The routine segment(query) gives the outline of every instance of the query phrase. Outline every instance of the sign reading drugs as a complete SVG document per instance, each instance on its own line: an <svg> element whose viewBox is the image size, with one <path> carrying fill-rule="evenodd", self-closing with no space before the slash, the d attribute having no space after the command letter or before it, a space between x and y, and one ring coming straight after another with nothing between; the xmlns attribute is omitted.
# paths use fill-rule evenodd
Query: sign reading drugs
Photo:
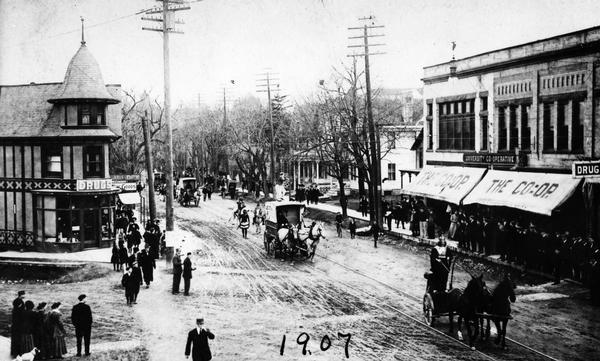
<svg viewBox="0 0 600 361"><path fill-rule="evenodd" d="M573 162L572 167L572 176L575 178L599 177L600 177L600 161L583 161L581 162Z"/></svg>
<svg viewBox="0 0 600 361"><path fill-rule="evenodd" d="M443 200L453 203L458 204L473 188L482 177L486 169L480 168L454 167L425 167L411 183L402 190L405 193L431 198Z"/></svg>
<svg viewBox="0 0 600 361"><path fill-rule="evenodd" d="M575 190L580 180L574 179L567 174L516 172L490 170L481 181L464 200L464 204L476 203L494 206L505 206L547 215L551 215L553 210L570 197Z"/></svg>
<svg viewBox="0 0 600 361"><path fill-rule="evenodd" d="M76 191L89 191L104 190L108 190L112 189L112 179L88 179L82 180L78 179L76 182Z"/></svg>

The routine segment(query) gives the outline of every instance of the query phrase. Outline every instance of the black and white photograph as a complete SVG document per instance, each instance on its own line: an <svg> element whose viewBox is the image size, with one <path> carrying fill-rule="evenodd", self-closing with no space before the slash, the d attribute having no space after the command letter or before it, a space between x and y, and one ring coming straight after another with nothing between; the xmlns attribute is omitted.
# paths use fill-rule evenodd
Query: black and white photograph
<svg viewBox="0 0 600 361"><path fill-rule="evenodd" d="M68 360L107 361L274 361L393 361L577 361L600 360L600 0L583 0L0 0L0 361Z"/></svg>

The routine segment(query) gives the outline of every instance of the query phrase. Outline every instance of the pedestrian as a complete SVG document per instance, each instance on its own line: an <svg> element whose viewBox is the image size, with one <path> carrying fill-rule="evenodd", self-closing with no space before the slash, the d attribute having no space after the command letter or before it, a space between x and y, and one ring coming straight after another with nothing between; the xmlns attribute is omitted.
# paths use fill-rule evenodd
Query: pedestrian
<svg viewBox="0 0 600 361"><path fill-rule="evenodd" d="M185 296L189 296L189 292L191 281L192 275L192 271L196 269L192 267L191 256L191 252L188 252L183 262L183 268L184 290L184 294Z"/></svg>
<svg viewBox="0 0 600 361"><path fill-rule="evenodd" d="M390 204L386 203L383 214L385 215L388 231L391 231L392 229L393 213Z"/></svg>
<svg viewBox="0 0 600 361"><path fill-rule="evenodd" d="M131 275L134 281L136 282L132 283L133 299L133 303L137 305L137 297L139 293L140 289L140 287L143 283L143 279L141 270L139 266L139 263L137 261L133 263L131 270Z"/></svg>
<svg viewBox="0 0 600 361"><path fill-rule="evenodd" d="M17 298L14 299L12 304L13 306L12 312L11 331L11 355L15 356L19 355L20 347L22 316L25 308L25 304L24 300L25 296L25 291L22 290L17 292Z"/></svg>
<svg viewBox="0 0 600 361"><path fill-rule="evenodd" d="M146 288L149 288L150 283L153 281L153 271L156 267L156 263L154 258L148 253L147 253L146 249L143 249L140 254L139 260L143 275L143 279L146 284Z"/></svg>
<svg viewBox="0 0 600 361"><path fill-rule="evenodd" d="M450 226L447 235L449 239L454 240L455 240L456 233L458 226L459 218L456 210L453 210L450 216Z"/></svg>
<svg viewBox="0 0 600 361"><path fill-rule="evenodd" d="M239 217L239 225L238 227L242 230L242 234L243 238L247 238L247 234L250 223L249 215L248 214L246 209L243 209L240 216Z"/></svg>
<svg viewBox="0 0 600 361"><path fill-rule="evenodd" d="M93 320L92 317L92 312L90 306L86 304L86 294L82 294L78 296L79 303L72 307L71 319L75 329L77 344L77 352L76 356L81 356L82 338L84 342L85 352L86 357L90 355L90 346L91 328Z"/></svg>
<svg viewBox="0 0 600 361"><path fill-rule="evenodd" d="M127 262L129 267L133 267L133 264L139 261L139 249L138 247L134 247L131 254L128 258Z"/></svg>
<svg viewBox="0 0 600 361"><path fill-rule="evenodd" d="M45 309L47 304L46 302L42 302L38 304L34 313L33 332L34 340L34 344L40 351L37 356L40 359L45 359L47 351L47 340L45 336L45 327L46 311Z"/></svg>
<svg viewBox="0 0 600 361"><path fill-rule="evenodd" d="M343 218L342 214L338 212L335 218L336 227L337 235L340 239L342 236L342 226Z"/></svg>
<svg viewBox="0 0 600 361"><path fill-rule="evenodd" d="M29 300L27 300L24 305L24 309L21 317L20 338L20 354L29 353L35 346L33 333L34 329L35 315L34 308L35 306L33 302Z"/></svg>
<svg viewBox="0 0 600 361"><path fill-rule="evenodd" d="M119 250L115 241L114 243L113 241L111 260L111 262L113 266L113 270L115 271L119 271L120 269L120 263L119 254Z"/></svg>
<svg viewBox="0 0 600 361"><path fill-rule="evenodd" d="M125 249L124 241L120 239L119 244L119 254L120 270L124 271L127 265L128 257L128 251L126 247Z"/></svg>
<svg viewBox="0 0 600 361"><path fill-rule="evenodd" d="M396 228L399 228L401 222L402 228L405 229L404 220L404 214L403 216L404 211L401 202L397 202L393 208L392 213L394 219L396 224Z"/></svg>
<svg viewBox="0 0 600 361"><path fill-rule="evenodd" d="M380 228L377 222L375 222L372 226L371 230L372 230L374 241L374 248L377 248L378 237L379 237Z"/></svg>
<svg viewBox="0 0 600 361"><path fill-rule="evenodd" d="M368 216L369 204L368 200L367 200L366 196L363 196L360 202L361 215L364 217Z"/></svg>
<svg viewBox="0 0 600 361"><path fill-rule="evenodd" d="M356 224L354 218L350 217L349 220L348 228L349 230L351 239L354 239L356 234Z"/></svg>
<svg viewBox="0 0 600 361"><path fill-rule="evenodd" d="M173 274L172 293L174 294L178 294L179 292L179 287L181 279L182 273L182 263L180 255L180 251L181 250L177 249L172 261L173 267Z"/></svg>
<svg viewBox="0 0 600 361"><path fill-rule="evenodd" d="M191 353L192 357L192 361L210 361L212 357L208 341L208 339L214 339L215 337L213 333L209 329L204 327L204 319L199 317L196 321L196 328L192 329L188 334L185 350L185 355L188 359Z"/></svg>
<svg viewBox="0 0 600 361"><path fill-rule="evenodd" d="M125 289L125 294L127 302L127 305L130 306L133 304L133 296L135 285L135 281L132 275L132 269L129 267L127 267L122 278L121 283L122 285Z"/></svg>
<svg viewBox="0 0 600 361"><path fill-rule="evenodd" d="M61 318L63 317L60 311L61 302L56 302L52 304L51 309L48 316L48 329L50 333L50 343L49 354L50 358L62 358L63 355L67 353L65 338L66 334Z"/></svg>
<svg viewBox="0 0 600 361"><path fill-rule="evenodd" d="M419 214L418 212L419 218L419 235L422 239L427 237L427 227L428 225L429 213L428 211L424 206L419 209Z"/></svg>

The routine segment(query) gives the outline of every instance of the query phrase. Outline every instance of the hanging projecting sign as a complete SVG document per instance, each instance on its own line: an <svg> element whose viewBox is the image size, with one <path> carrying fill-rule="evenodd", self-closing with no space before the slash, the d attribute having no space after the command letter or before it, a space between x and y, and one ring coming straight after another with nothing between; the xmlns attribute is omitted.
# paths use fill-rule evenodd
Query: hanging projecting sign
<svg viewBox="0 0 600 361"><path fill-rule="evenodd" d="M583 161L581 162L573 162L572 167L572 176L575 178L599 177L600 177L600 161Z"/></svg>
<svg viewBox="0 0 600 361"><path fill-rule="evenodd" d="M104 190L108 190L112 189L112 179L87 179L83 180L76 180L76 191L91 191Z"/></svg>
<svg viewBox="0 0 600 361"><path fill-rule="evenodd" d="M447 201L458 205L462 199L472 190L482 177L486 169L482 168L456 167L425 167L410 184L403 188L404 193Z"/></svg>
<svg viewBox="0 0 600 361"><path fill-rule="evenodd" d="M484 205L509 207L546 215L551 215L552 211L572 195L581 179L573 179L569 174L515 172L490 170L481 181L463 201L463 204L479 203Z"/></svg>

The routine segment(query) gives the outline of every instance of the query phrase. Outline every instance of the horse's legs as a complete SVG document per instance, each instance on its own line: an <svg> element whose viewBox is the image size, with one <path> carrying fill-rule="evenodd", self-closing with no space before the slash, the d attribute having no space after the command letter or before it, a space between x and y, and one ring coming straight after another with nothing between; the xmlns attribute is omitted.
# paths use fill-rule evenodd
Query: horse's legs
<svg viewBox="0 0 600 361"><path fill-rule="evenodd" d="M452 334L453 334L453 319L454 315L453 311L449 311L449 333Z"/></svg>
<svg viewBox="0 0 600 361"><path fill-rule="evenodd" d="M505 349L506 347L506 331L507 327L508 319L504 319L503 321L502 319L502 348Z"/></svg>
<svg viewBox="0 0 600 361"><path fill-rule="evenodd" d="M465 324L466 324L469 341L469 345L473 351L474 349L474 339L476 334L478 333L478 329L476 323L475 326L475 335L473 333L471 327L471 320L467 318L465 318Z"/></svg>
<svg viewBox="0 0 600 361"><path fill-rule="evenodd" d="M489 339L491 332L490 320L488 317L487 322L485 337L486 340ZM483 335L483 331L482 329L482 333Z"/></svg>
<svg viewBox="0 0 600 361"><path fill-rule="evenodd" d="M494 322L497 334L496 338L494 341L495 344L499 344L501 340L502 334L502 328L501 321L497 319L494 319Z"/></svg>

